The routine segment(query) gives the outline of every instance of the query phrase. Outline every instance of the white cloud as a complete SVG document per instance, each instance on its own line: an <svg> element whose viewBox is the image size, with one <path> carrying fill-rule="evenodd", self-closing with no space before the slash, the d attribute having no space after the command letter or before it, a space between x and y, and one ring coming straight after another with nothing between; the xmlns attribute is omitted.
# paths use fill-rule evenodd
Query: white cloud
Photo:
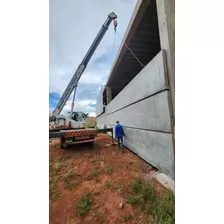
<svg viewBox="0 0 224 224"><path fill-rule="evenodd" d="M95 102L85 100L83 101L76 101L74 107L74 111L81 111L85 113L88 113L88 116L91 117L96 117L95 108L92 107L88 104L94 104ZM69 101L64 108L61 113L61 114L68 115L68 111L69 113L71 110L71 101ZM54 108L49 108L49 113L53 112Z"/></svg>
<svg viewBox="0 0 224 224"><path fill-rule="evenodd" d="M91 117L96 117L96 113L95 112L91 112L91 114L90 112L88 116Z"/></svg>
<svg viewBox="0 0 224 224"><path fill-rule="evenodd" d="M94 104L96 104L96 101L86 100L77 100L76 102L75 100L74 109L76 111L81 111L87 113L95 113L95 108L89 105ZM72 103L72 100L68 100L68 101L64 108L62 112L63 114L67 115L67 112L70 112Z"/></svg>
<svg viewBox="0 0 224 224"><path fill-rule="evenodd" d="M121 36L124 34L135 6L137 0L115 0L111 1L101 0L84 0L80 1L68 0L64 1L58 0L50 0L50 73L49 77L50 81L49 92L55 92L61 95L67 86L77 67L83 58L93 41L96 35L110 12L114 11L118 16L118 31ZM96 100L100 85L105 84L118 49L121 42L117 36L114 41L114 34L113 25L111 25L101 42L81 78L78 87L76 95L76 111L78 110L82 111L82 109L91 113L95 113L95 109L89 106L88 102ZM91 87L91 84L99 85ZM64 106L66 110L68 105ZM113 53L113 45L115 49Z"/></svg>

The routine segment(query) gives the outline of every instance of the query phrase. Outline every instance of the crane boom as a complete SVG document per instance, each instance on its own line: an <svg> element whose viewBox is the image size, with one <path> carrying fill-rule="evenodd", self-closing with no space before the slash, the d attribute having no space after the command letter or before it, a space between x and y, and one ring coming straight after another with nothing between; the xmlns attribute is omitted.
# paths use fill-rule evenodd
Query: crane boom
<svg viewBox="0 0 224 224"><path fill-rule="evenodd" d="M55 116L59 115L66 103L72 92L77 86L78 82L86 67L91 58L98 46L106 32L111 22L117 18L117 15L113 12L109 14L106 20L102 26L94 41L86 54L81 63L78 67L72 78L64 92L57 105L53 112L53 116Z"/></svg>

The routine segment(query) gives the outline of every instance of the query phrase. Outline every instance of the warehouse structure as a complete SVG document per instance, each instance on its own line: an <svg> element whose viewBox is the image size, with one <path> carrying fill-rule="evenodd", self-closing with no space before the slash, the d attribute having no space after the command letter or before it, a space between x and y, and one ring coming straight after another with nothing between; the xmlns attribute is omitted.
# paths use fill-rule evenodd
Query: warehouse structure
<svg viewBox="0 0 224 224"><path fill-rule="evenodd" d="M99 128L108 127L113 127L118 119L123 126L126 134L124 141L125 146L131 150L174 180L174 158L175 152L174 147L175 105L175 73L174 69L175 61L175 5L174 0L139 0L134 11L129 24L107 82L105 86L101 89L96 106L97 124ZM131 50L127 49L127 44ZM133 56L132 51L137 58Z"/></svg>

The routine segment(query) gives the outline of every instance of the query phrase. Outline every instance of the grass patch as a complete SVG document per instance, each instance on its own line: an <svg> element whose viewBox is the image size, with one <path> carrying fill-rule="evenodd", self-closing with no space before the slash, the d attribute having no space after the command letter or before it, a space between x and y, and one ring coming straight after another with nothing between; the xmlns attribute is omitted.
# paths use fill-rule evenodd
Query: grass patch
<svg viewBox="0 0 224 224"><path fill-rule="evenodd" d="M151 213L156 224L171 224L175 223L175 198L172 192L168 191L161 196L160 196L156 193L155 186L152 184L150 187L144 180L140 179L137 179L132 183L131 188L131 194L125 197L127 203L138 206L144 211Z"/></svg>
<svg viewBox="0 0 224 224"><path fill-rule="evenodd" d="M101 172L99 171L101 170L95 170L87 174L86 179L89 180L93 180L95 177L97 179Z"/></svg>
<svg viewBox="0 0 224 224"><path fill-rule="evenodd" d="M112 167L110 165L106 165L104 168L106 174L109 175L112 173Z"/></svg>
<svg viewBox="0 0 224 224"><path fill-rule="evenodd" d="M80 183L76 182L75 182L71 179L75 177L75 176L79 176L73 168L72 168L70 169L69 169L64 179L64 187L67 188L73 189L74 188Z"/></svg>
<svg viewBox="0 0 224 224"><path fill-rule="evenodd" d="M58 182L60 179L62 177L57 174L61 171L62 166L61 161L61 157L59 157L50 162L49 166L50 165L49 169L50 173L49 188L49 193L50 199L54 200L58 200L60 197L60 195L57 189L58 187Z"/></svg>
<svg viewBox="0 0 224 224"><path fill-rule="evenodd" d="M106 180L104 183L104 187L111 190L117 190L121 193L123 193L124 190L122 186L113 182L109 181L111 180Z"/></svg>
<svg viewBox="0 0 224 224"><path fill-rule="evenodd" d="M49 188L50 198L54 200L58 200L60 197L58 190L57 192L57 187L58 181L59 181L61 177L59 176L57 176L53 178L50 180Z"/></svg>
<svg viewBox="0 0 224 224"><path fill-rule="evenodd" d="M102 161L104 161L104 156L96 155L94 157L89 160L93 163L94 163Z"/></svg>
<svg viewBox="0 0 224 224"><path fill-rule="evenodd" d="M110 180L106 180L104 183L104 185L105 187L110 189L112 185L111 181Z"/></svg>
<svg viewBox="0 0 224 224"><path fill-rule="evenodd" d="M133 219L133 216L131 215L127 215L125 216L124 217L124 221L129 221Z"/></svg>
<svg viewBox="0 0 224 224"><path fill-rule="evenodd" d="M175 198L171 191L162 196L159 199L158 197L156 205L152 211L152 213L153 217L157 224L163 223L166 224L171 224L175 223Z"/></svg>
<svg viewBox="0 0 224 224"><path fill-rule="evenodd" d="M83 194L80 200L77 202L75 208L76 206L75 210L76 214L78 214L80 216L86 216L88 213L91 207L92 203L92 194L90 193L85 193L87 194Z"/></svg>
<svg viewBox="0 0 224 224"><path fill-rule="evenodd" d="M51 164L51 166L53 170L53 172L57 175L61 169L62 165L61 166L60 158L58 158L54 160L53 164Z"/></svg>

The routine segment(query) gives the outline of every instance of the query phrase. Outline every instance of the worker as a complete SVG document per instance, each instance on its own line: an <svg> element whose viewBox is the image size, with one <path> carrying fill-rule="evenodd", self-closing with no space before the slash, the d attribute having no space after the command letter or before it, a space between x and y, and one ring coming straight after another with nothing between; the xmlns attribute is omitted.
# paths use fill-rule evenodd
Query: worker
<svg viewBox="0 0 224 224"><path fill-rule="evenodd" d="M119 121L116 121L115 132L115 137L118 141L118 148L119 150L121 145L122 151L123 152L124 152L123 139L124 135L124 131L122 125L120 125Z"/></svg>

